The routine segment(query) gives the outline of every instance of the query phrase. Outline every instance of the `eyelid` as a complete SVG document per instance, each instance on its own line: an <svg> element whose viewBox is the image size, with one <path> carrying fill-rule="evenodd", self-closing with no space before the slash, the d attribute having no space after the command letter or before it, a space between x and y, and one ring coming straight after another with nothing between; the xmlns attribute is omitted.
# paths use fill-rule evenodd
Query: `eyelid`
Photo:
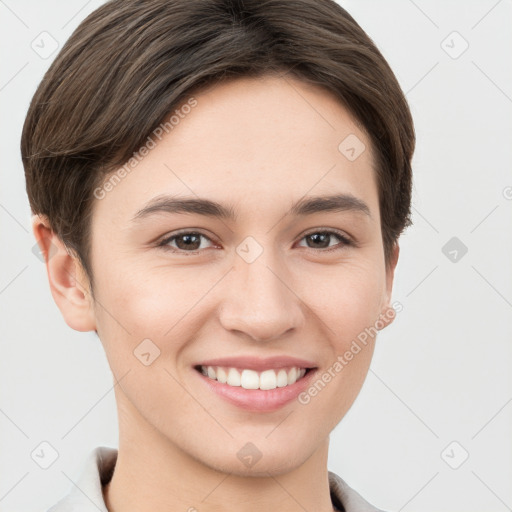
<svg viewBox="0 0 512 512"><path fill-rule="evenodd" d="M305 247L305 248L319 253L339 250L343 250L344 247L359 247L358 243L357 243L353 237L349 235L345 232L334 228L320 227L309 230L302 234L298 240L299 242L306 237L312 234L321 234L325 233L337 236L342 242L342 247L335 246L330 248L318 249Z"/></svg>
<svg viewBox="0 0 512 512"><path fill-rule="evenodd" d="M163 237L156 242L157 247L166 248L166 244L170 243L173 239L181 235L190 234L194 234L199 235L205 238L211 242L215 244L216 243L213 237L208 235L204 233L202 229L189 228L185 228L174 232ZM170 247L170 250L174 250L174 252L187 253L192 254L197 253L202 251L188 251L176 250Z"/></svg>
<svg viewBox="0 0 512 512"><path fill-rule="evenodd" d="M335 234L340 237L345 239L355 244L355 240L349 235L345 232L335 228L321 227L320 228L316 228L309 230L302 234L301 239L309 235L317 233L326 233Z"/></svg>
<svg viewBox="0 0 512 512"><path fill-rule="evenodd" d="M344 232L334 228L318 227L307 231L301 234L297 241L300 242L306 237L312 234L322 234L324 233L333 234L341 239L342 245L341 249L336 246L330 248L318 249L307 247L305 248L317 252L326 252L340 250L348 246L358 247L357 242L349 235ZM190 254L188 255L198 254L206 249L190 251L175 249L167 245L173 240L181 235L188 234L195 234L205 238L214 244L217 243L211 236L205 234L201 229L189 228L185 228L165 236L157 242L157 247L179 254Z"/></svg>

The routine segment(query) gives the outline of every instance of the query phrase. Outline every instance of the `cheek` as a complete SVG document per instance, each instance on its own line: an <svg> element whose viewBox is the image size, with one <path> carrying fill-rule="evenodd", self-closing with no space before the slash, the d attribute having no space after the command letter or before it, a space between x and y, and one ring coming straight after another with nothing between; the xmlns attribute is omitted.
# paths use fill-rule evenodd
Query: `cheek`
<svg viewBox="0 0 512 512"><path fill-rule="evenodd" d="M187 326L199 326L207 320L223 300L222 285L218 286L229 267L210 265L201 266L160 264L149 271L141 265L142 258L136 262L117 260L115 264L104 264L97 275L100 308L98 322L106 340L118 340L126 348L133 348L145 338L151 339L163 350L177 351L178 347L173 342L169 347L169 339L180 339L183 344L187 342ZM367 327L374 324L380 312L384 279L380 267L370 259L347 261L334 265L300 264L284 271L283 279L294 293L290 293L290 300L298 301L298 307L304 308L304 315L311 317L337 351L342 351L345 345ZM188 335L194 336L193 328Z"/></svg>
<svg viewBox="0 0 512 512"><path fill-rule="evenodd" d="M320 321L315 323L322 327L328 347L326 354L325 365L311 385L302 396L300 403L311 416L328 419L321 427L327 434L335 427L351 407L362 387L368 372L374 350L375 332L372 328L379 317L382 294L382 275L370 266L361 268L352 267L349 272L347 266L343 271L339 268L327 279L317 281L317 286L309 288L309 293L304 295L305 301Z"/></svg>
<svg viewBox="0 0 512 512"><path fill-rule="evenodd" d="M100 336L105 342L105 347L117 357L129 357L137 345L146 338L152 340L165 356L175 354L195 331L190 327L199 325L203 321L208 302L207 295L223 275L211 269L203 271L189 267L166 267L154 268L149 272L135 265L131 267L120 264L104 270L98 277L98 301L100 305L96 307Z"/></svg>
<svg viewBox="0 0 512 512"><path fill-rule="evenodd" d="M303 272L296 279L297 285L301 290L298 295L322 322L326 330L326 336L332 340L337 347L341 349L367 327L373 325L379 316L385 287L383 274L378 266L368 263L342 265L325 269L321 272L307 275Z"/></svg>

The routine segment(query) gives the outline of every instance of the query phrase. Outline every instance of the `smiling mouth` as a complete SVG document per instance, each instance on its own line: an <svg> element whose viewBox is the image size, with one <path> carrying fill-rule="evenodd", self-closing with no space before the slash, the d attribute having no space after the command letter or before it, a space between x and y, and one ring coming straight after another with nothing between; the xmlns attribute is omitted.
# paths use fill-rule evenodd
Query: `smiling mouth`
<svg viewBox="0 0 512 512"><path fill-rule="evenodd" d="M283 388L294 384L316 368L307 368L293 367L270 369L262 371L256 371L251 369L217 366L210 366L196 365L194 369L209 378L232 387L241 387L245 389L249 389L272 390L278 388Z"/></svg>

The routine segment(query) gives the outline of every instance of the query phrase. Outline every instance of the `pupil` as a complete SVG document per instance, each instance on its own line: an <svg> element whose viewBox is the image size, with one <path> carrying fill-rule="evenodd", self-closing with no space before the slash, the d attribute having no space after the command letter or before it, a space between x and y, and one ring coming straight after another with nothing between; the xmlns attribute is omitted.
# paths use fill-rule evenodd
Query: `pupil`
<svg viewBox="0 0 512 512"><path fill-rule="evenodd" d="M330 235L325 233L322 233L318 234L314 234L310 235L314 242L322 241L323 238L324 244L321 246L323 247L327 247L328 245L328 239Z"/></svg>
<svg viewBox="0 0 512 512"><path fill-rule="evenodd" d="M178 248L180 244L179 242L180 240L184 241L184 244L185 248L191 248L191 244L193 244L197 245L199 239L198 235L194 234L190 235L181 235L181 236L177 238L177 242ZM193 249L199 248L194 246ZM192 240L196 238L195 242ZM199 244L200 246L200 241Z"/></svg>

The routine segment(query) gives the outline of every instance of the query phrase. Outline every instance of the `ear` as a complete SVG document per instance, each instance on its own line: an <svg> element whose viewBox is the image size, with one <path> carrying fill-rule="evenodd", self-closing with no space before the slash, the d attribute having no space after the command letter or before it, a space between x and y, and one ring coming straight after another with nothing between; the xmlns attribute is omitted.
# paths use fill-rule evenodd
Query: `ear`
<svg viewBox="0 0 512 512"><path fill-rule="evenodd" d="M392 290L393 286L395 269L398 261L400 248L398 242L394 246L390 260L386 270L386 285L385 296L379 319L377 322L378 328L376 329L381 330L392 323L396 315L395 311L391 305Z"/></svg>
<svg viewBox="0 0 512 512"><path fill-rule="evenodd" d="M68 249L56 234L51 230L47 216L34 215L32 219L32 228L46 265L51 292L54 300L61 312L68 326L77 331L90 331L96 329L92 297L90 293L90 284L85 272L77 257L71 254Z"/></svg>

